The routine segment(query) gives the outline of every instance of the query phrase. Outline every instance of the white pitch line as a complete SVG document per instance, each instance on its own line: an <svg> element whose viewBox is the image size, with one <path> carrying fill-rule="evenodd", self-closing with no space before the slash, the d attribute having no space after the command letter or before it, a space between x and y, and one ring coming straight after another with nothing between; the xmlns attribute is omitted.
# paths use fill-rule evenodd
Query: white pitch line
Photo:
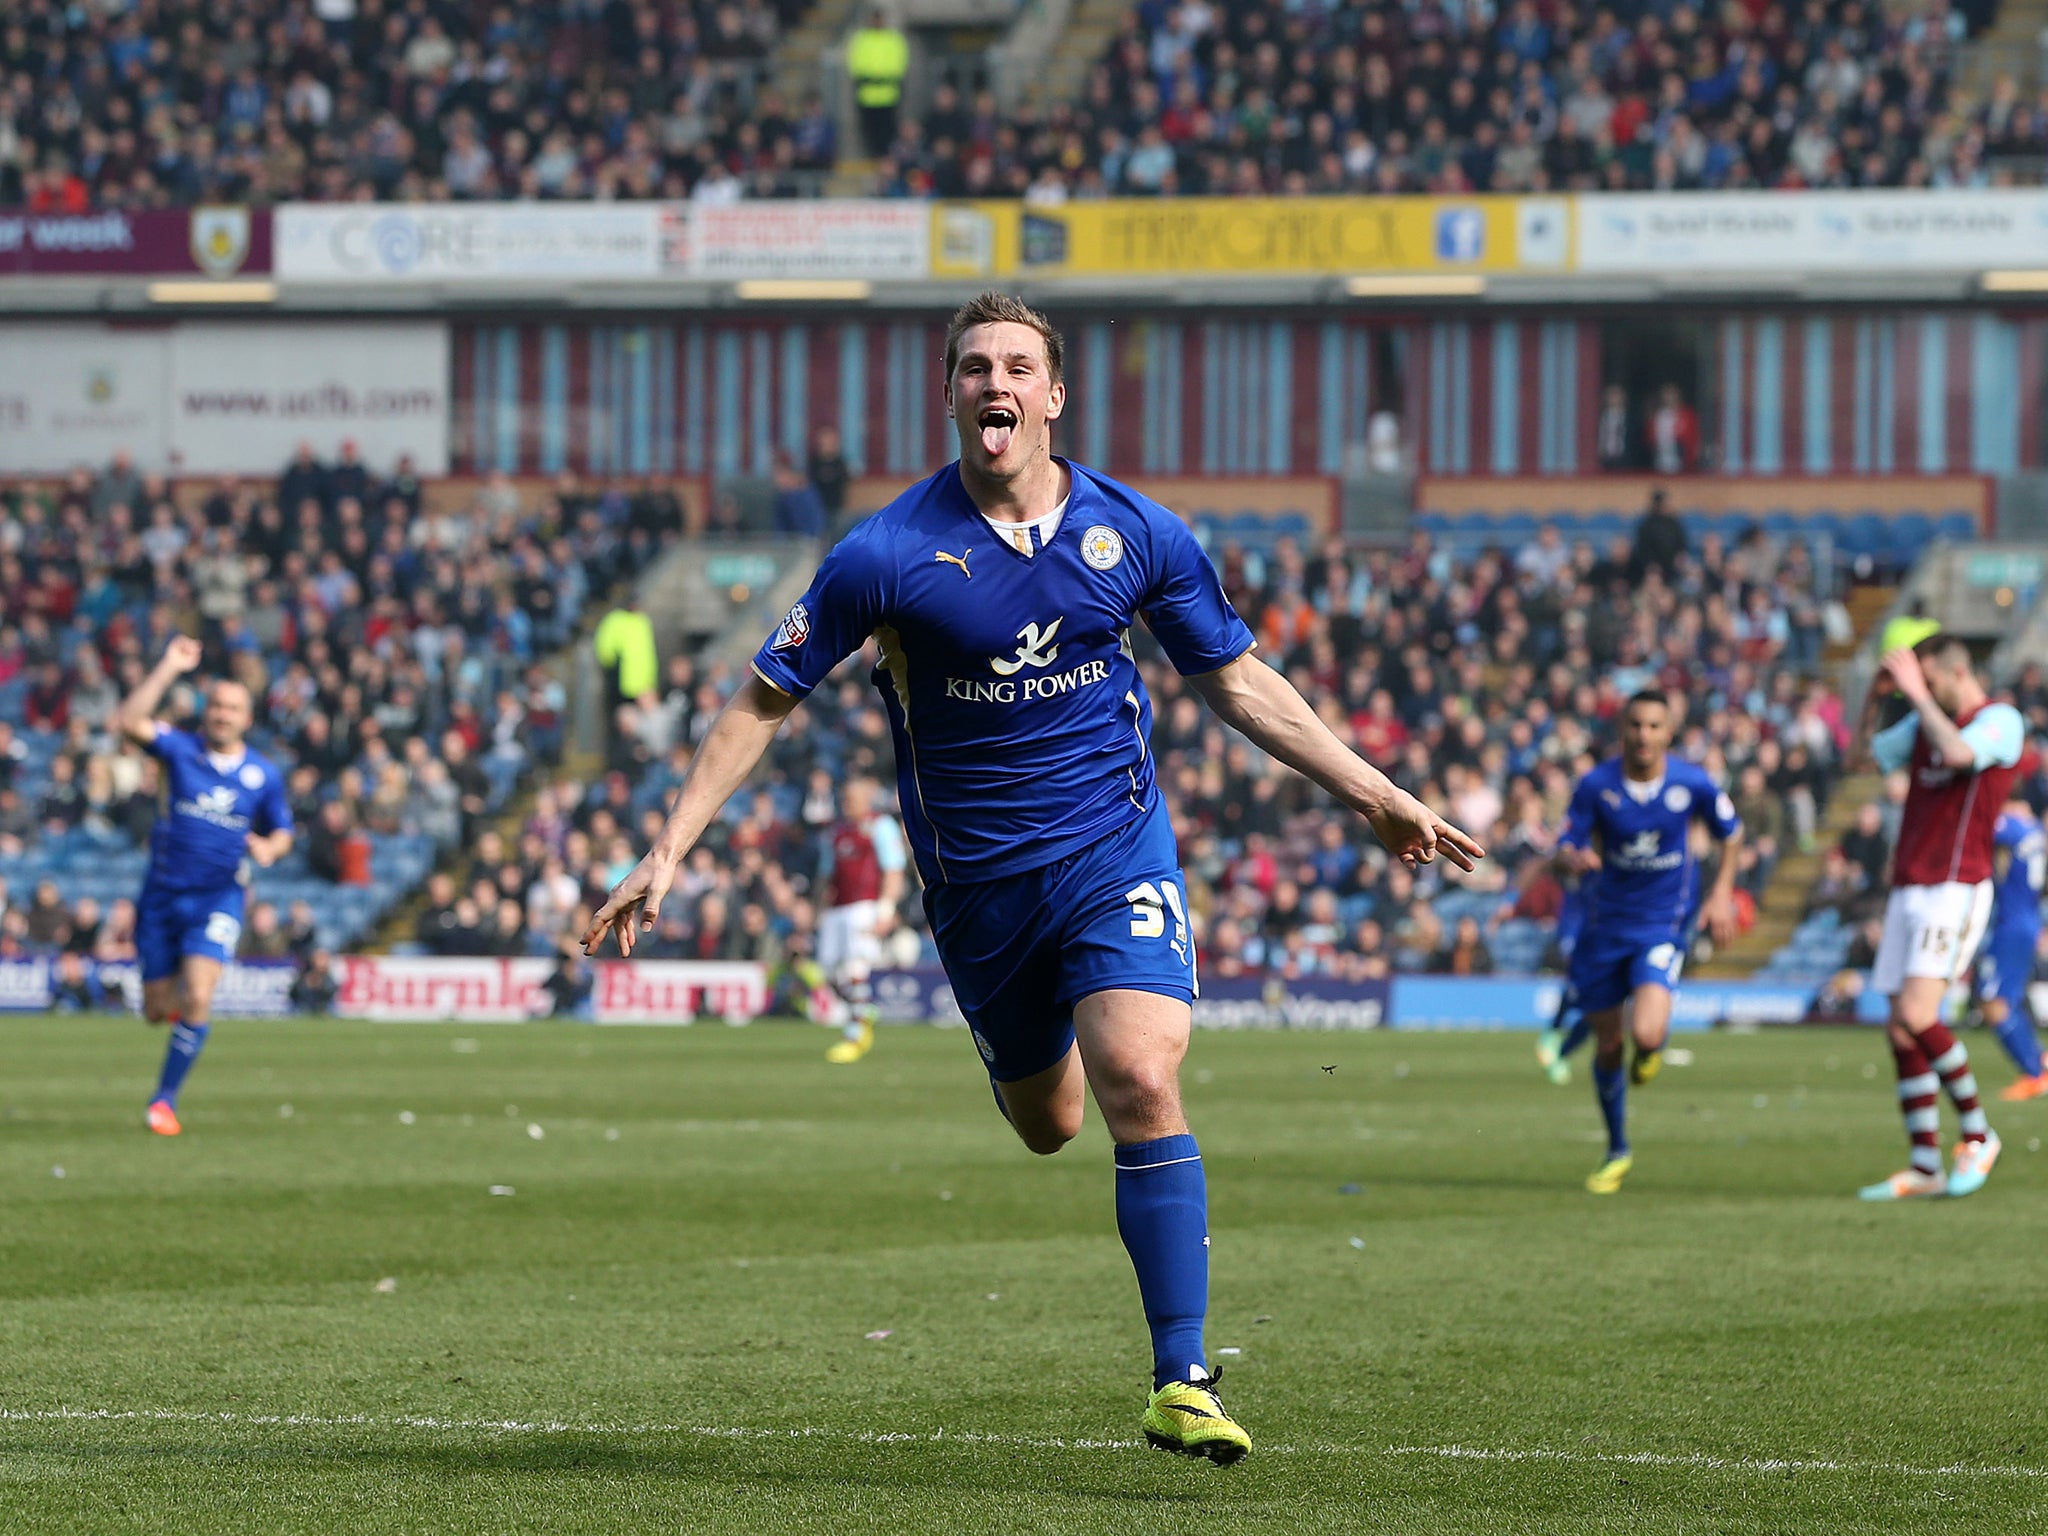
<svg viewBox="0 0 2048 1536"><path fill-rule="evenodd" d="M1383 1452L1390 1456L1420 1456L1462 1460L1644 1466L1771 1473L1790 1472L1870 1473L1914 1477L1950 1476L2035 1479L2048 1478L2048 1468L1987 1464L1952 1464L1933 1468L1894 1463L1805 1458L1738 1458L1699 1453L1674 1454L1649 1452L1605 1453L1577 1452L1543 1449L1503 1449L1452 1445L1438 1446L1391 1446Z"/></svg>
<svg viewBox="0 0 2048 1536"><path fill-rule="evenodd" d="M1124 1439L1037 1437L970 1431L894 1432L838 1430L816 1427L705 1426L670 1423L603 1424L542 1420L458 1419L416 1415L313 1415L155 1409L81 1409L24 1410L0 1408L0 1422L144 1422L223 1425L263 1428L359 1428L547 1436L572 1435L678 1436L745 1441L825 1441L877 1445L973 1445L1045 1450L1123 1451L1143 1448L1143 1442ZM1397 1445L1380 1448L1376 1455L1502 1462L1541 1462L1571 1465L1614 1465L1772 1474L1788 1472L1871 1474L1915 1477L2048 1478L2048 1468L2005 1465L1957 1464L1936 1467L1810 1458L1746 1458L1648 1452L1604 1453L1542 1449L1488 1448L1453 1444L1434 1446ZM1259 1444L1255 1447L1262 1455L1350 1457L1373 1453L1356 1446Z"/></svg>

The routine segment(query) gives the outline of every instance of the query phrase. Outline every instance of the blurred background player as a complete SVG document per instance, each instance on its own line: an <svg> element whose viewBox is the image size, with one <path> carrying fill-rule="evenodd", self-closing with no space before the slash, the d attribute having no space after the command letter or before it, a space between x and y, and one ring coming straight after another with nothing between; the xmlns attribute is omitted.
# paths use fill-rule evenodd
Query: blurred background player
<svg viewBox="0 0 2048 1536"><path fill-rule="evenodd" d="M209 1037L212 999L223 967L234 956L242 927L249 862L270 866L293 845L293 824L284 778L272 763L247 748L244 738L252 719L251 697L242 683L217 680L207 690L199 734L173 728L153 717L172 683L201 664L201 642L180 635L169 642L163 659L118 709L118 728L163 763L167 803L152 828L149 866L137 905L135 940L143 984L143 1010L148 1022L173 1026L160 1078L147 1109L146 1124L159 1135L178 1135L182 1129L175 1111L178 1092Z"/></svg>
<svg viewBox="0 0 2048 1536"><path fill-rule="evenodd" d="M1684 963L1694 905L1718 944L1728 944L1735 932L1733 886L1742 829L1729 797L1698 764L1669 756L1673 711L1665 694L1652 690L1632 695L1621 713L1622 754L1590 770L1575 788L1558 856L1567 868L1598 877L1568 971L1568 1003L1580 1009L1596 1043L1593 1078L1609 1141L1605 1160L1586 1182L1591 1193L1614 1194L1633 1163L1626 1131L1626 1093L1629 1080L1642 1085L1656 1075L1669 1027L1673 998ZM1699 901L1690 828L1697 819L1722 846L1713 886ZM1636 1052L1624 1076L1624 1004Z"/></svg>
<svg viewBox="0 0 2048 1536"><path fill-rule="evenodd" d="M820 919L817 962L850 1011L850 1019L842 1025L844 1038L828 1050L827 1060L841 1065L858 1061L872 1048L875 1011L869 977L880 956L880 915L886 909L893 909L903 896L907 855L901 828L892 816L874 810L878 786L868 778L853 778L842 790L842 818L832 827L828 841L830 867L825 876L828 904Z"/></svg>
<svg viewBox="0 0 2048 1536"><path fill-rule="evenodd" d="M1536 1058L1549 1081L1558 1086L1568 1085L1571 1079L1570 1056L1590 1038L1590 1026L1569 987L1562 988L1552 1022L1540 1032L1536 1046ZM1567 970L1583 928L1597 879L1597 870L1579 871L1575 861L1560 872L1563 894L1556 921L1555 945L1559 959Z"/></svg>
<svg viewBox="0 0 2048 1536"><path fill-rule="evenodd" d="M1889 1034L1899 1077L1898 1092L1911 1148L1909 1167L1860 1191L1861 1198L1874 1201L1971 1194L1982 1187L2002 1150L1982 1108L1965 1048L1940 1019L1944 994L1967 971L1989 925L1993 900L1994 828L2014 782L2024 743L2024 722L2012 705L1990 702L1962 640L1938 634L1885 654L1883 669L1911 709L1902 719L1870 736L1872 754L1882 771L1910 770L1872 986L1891 1000ZM1953 1170L1945 1176L1939 1140L1939 1096L1945 1087L1961 1122ZM1879 702L1875 688L1865 710L1868 725Z"/></svg>
<svg viewBox="0 0 2048 1536"><path fill-rule="evenodd" d="M2048 1086L2030 996L2041 929L2041 900L2048 869L2048 836L2026 801L2013 798L2004 807L1993 832L1995 866L1993 916L1978 975L1982 1016L2018 1069L2020 1077L2001 1091L2000 1098L2011 1103L2048 1094Z"/></svg>

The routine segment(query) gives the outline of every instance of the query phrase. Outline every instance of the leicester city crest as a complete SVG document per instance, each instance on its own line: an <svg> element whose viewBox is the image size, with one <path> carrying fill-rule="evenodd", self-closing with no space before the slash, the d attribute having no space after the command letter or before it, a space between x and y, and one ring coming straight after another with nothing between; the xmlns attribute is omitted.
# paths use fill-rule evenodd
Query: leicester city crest
<svg viewBox="0 0 2048 1536"><path fill-rule="evenodd" d="M1093 525L1083 534L1080 544L1080 553L1085 563L1097 571L1107 571L1115 567L1123 558L1124 548L1122 539L1116 531L1104 525Z"/></svg>

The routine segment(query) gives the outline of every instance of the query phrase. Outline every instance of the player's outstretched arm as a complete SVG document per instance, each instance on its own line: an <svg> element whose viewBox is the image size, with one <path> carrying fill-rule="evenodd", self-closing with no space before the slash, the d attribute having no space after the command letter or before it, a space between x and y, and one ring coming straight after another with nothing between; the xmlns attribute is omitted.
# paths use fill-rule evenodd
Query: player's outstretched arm
<svg viewBox="0 0 2048 1536"><path fill-rule="evenodd" d="M1410 865L1429 863L1440 853L1467 871L1486 853L1475 839L1438 816L1343 744L1285 678L1248 652L1218 670L1187 679L1221 718L1279 761L1296 770L1365 817L1383 844Z"/></svg>
<svg viewBox="0 0 2048 1536"><path fill-rule="evenodd" d="M615 888L594 917L582 940L585 954L596 954L607 932L615 932L622 957L631 955L637 919L640 930L653 928L677 868L713 816L743 784L798 701L751 674L716 716L692 761L668 819L653 848Z"/></svg>
<svg viewBox="0 0 2048 1536"><path fill-rule="evenodd" d="M120 732L145 747L154 745L158 732L156 713L165 695L177 678L196 669L203 659L203 649L199 640L179 634L168 643L164 656L144 680L121 704L116 712L115 723Z"/></svg>

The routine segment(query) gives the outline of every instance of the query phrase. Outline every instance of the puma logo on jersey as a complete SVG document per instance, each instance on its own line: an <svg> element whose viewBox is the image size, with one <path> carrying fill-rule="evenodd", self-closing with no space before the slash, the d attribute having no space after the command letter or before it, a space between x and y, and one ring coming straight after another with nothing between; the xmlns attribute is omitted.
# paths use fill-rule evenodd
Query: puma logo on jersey
<svg viewBox="0 0 2048 1536"><path fill-rule="evenodd" d="M935 562L949 563L957 566L967 578L971 580L971 574L967 562L972 550L970 546L957 556L942 550L935 551L934 558Z"/></svg>
<svg viewBox="0 0 2048 1536"><path fill-rule="evenodd" d="M1043 668L1052 664L1058 656L1058 645L1052 644L1064 620L1060 617L1043 629L1036 623L1028 624L1016 634L1020 644L1014 658L991 658L991 667L999 676L1010 676L1027 666Z"/></svg>

